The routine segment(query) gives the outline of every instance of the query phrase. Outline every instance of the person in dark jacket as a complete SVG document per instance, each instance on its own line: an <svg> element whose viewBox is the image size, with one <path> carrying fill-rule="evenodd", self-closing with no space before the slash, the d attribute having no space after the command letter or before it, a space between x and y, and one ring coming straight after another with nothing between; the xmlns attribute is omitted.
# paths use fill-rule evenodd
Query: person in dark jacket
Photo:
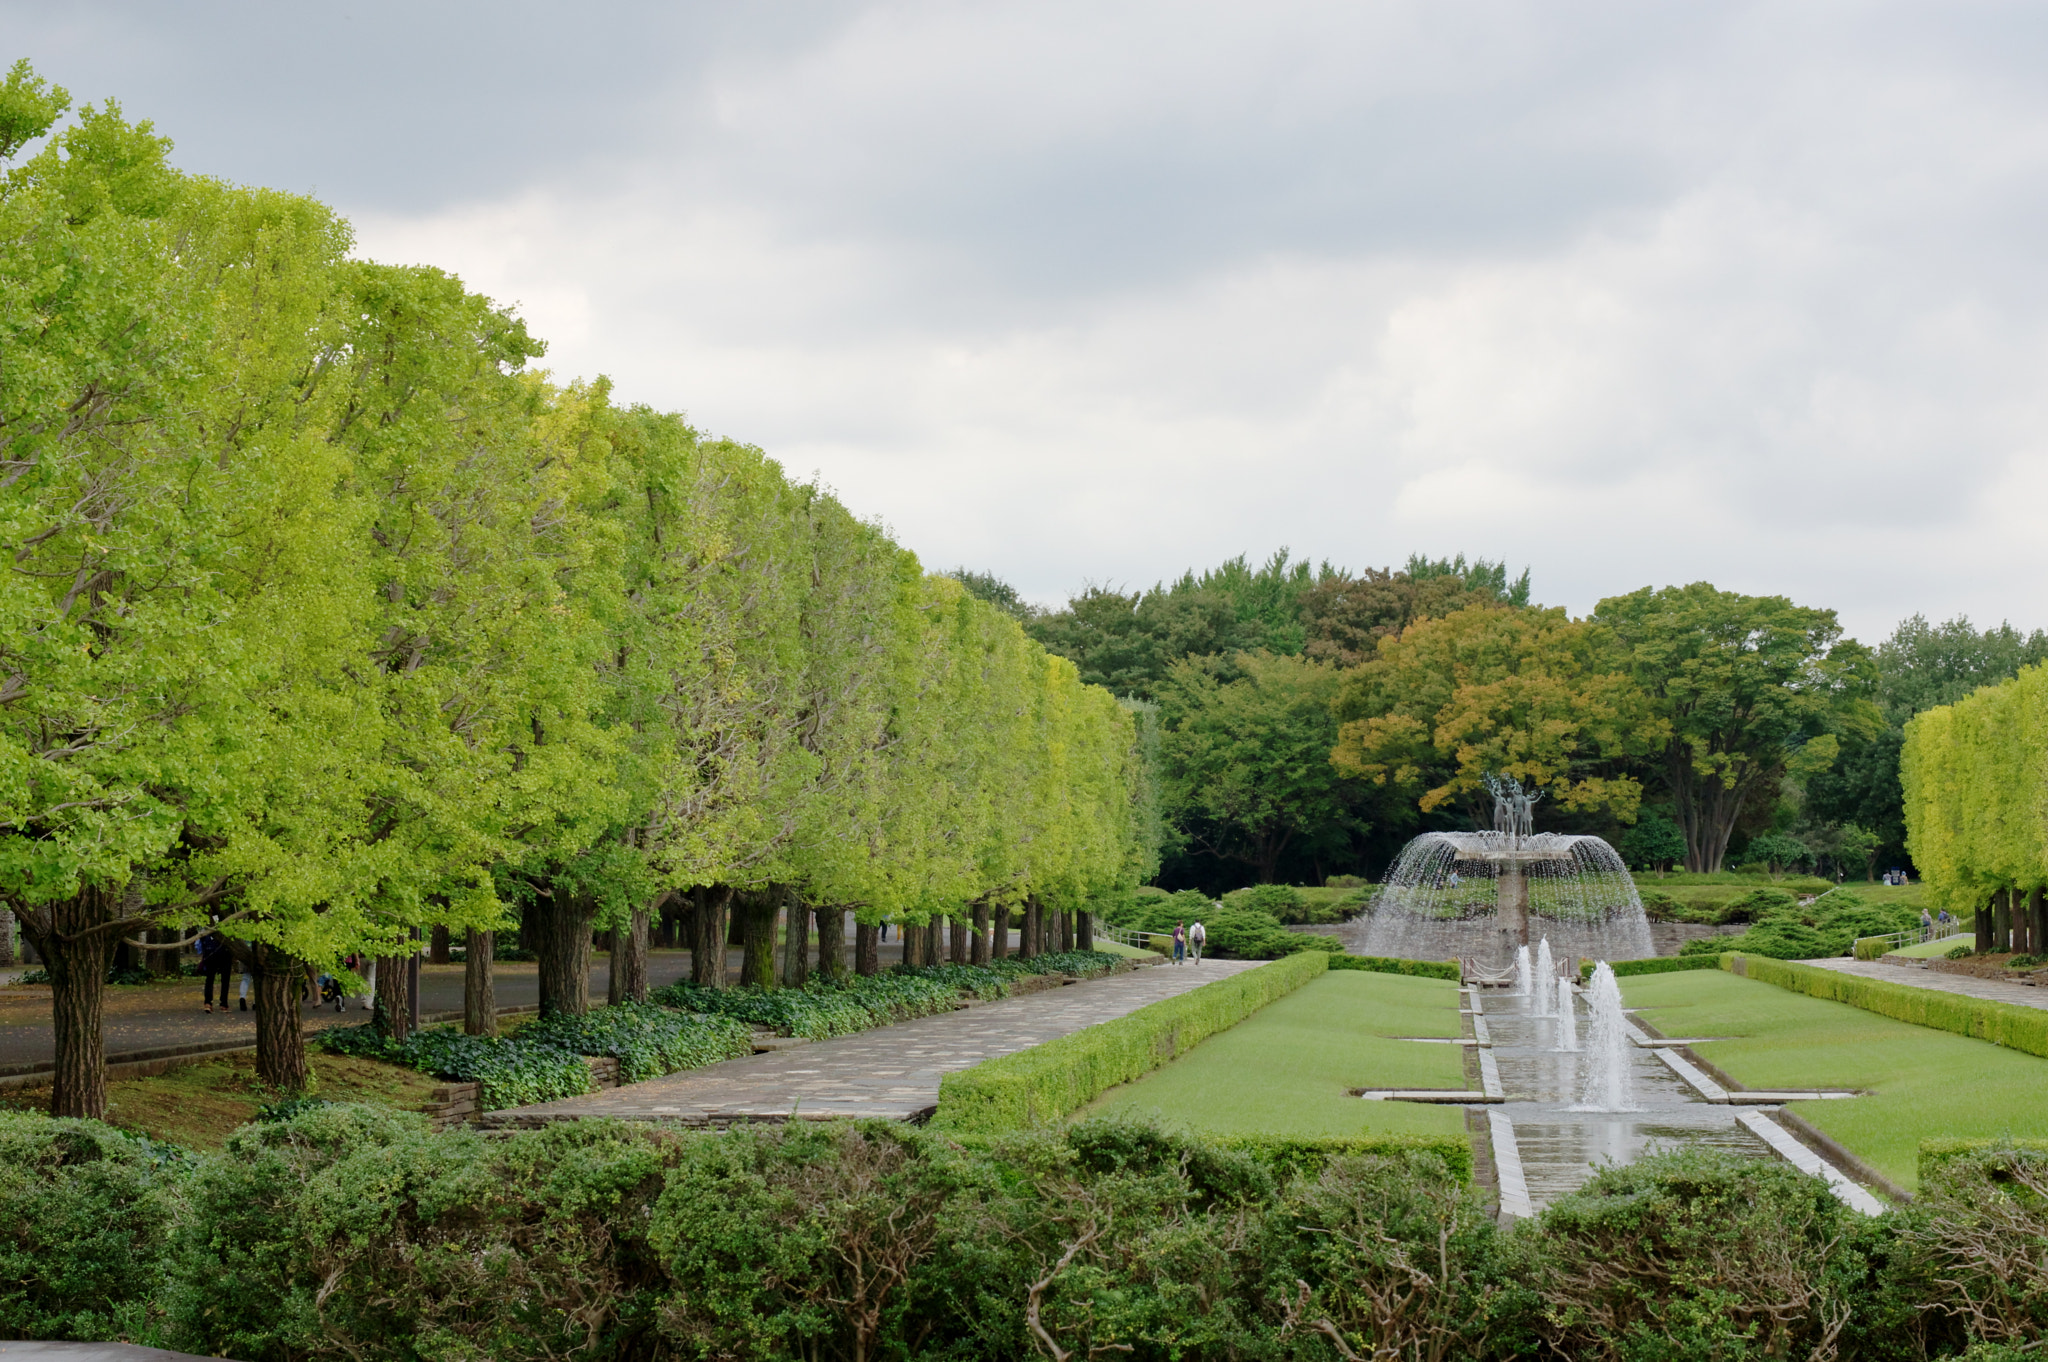
<svg viewBox="0 0 2048 1362"><path fill-rule="evenodd" d="M201 939L199 946L203 984L203 996L206 1012L213 1012L213 997L217 980L221 1011L229 1011L229 982L235 969L233 955L220 933L212 933Z"/></svg>

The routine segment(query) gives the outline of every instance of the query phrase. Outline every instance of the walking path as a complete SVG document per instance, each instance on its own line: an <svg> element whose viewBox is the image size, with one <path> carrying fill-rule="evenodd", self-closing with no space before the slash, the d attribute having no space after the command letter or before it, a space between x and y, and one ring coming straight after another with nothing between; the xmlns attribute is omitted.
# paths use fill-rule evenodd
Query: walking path
<svg viewBox="0 0 2048 1362"><path fill-rule="evenodd" d="M1871 961L1859 961L1843 958L1806 960L1800 963L1841 973L1919 988L2048 1010L2048 990L2016 983Z"/></svg>
<svg viewBox="0 0 2048 1362"><path fill-rule="evenodd" d="M800 1118L863 1117L913 1120L936 1107L941 1075L1073 1033L1264 963L1210 959L1197 966L1154 966L780 1051L730 1061L585 1096L484 1114L485 1126L530 1127L554 1121L604 1117L703 1124Z"/></svg>

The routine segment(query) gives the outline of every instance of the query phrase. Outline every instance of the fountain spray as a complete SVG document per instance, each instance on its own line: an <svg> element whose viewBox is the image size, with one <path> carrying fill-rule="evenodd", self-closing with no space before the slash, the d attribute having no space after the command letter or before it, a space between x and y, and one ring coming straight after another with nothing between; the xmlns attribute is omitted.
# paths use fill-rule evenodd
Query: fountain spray
<svg viewBox="0 0 2048 1362"><path fill-rule="evenodd" d="M1555 965L1548 938L1544 937L1540 942L1536 956L1535 965L1533 1016L1555 1016L1554 988L1556 975Z"/></svg>
<svg viewBox="0 0 2048 1362"><path fill-rule="evenodd" d="M1519 996L1527 997L1531 996L1532 981L1530 953L1527 944L1517 946L1515 959L1516 991Z"/></svg>
<svg viewBox="0 0 2048 1362"><path fill-rule="evenodd" d="M1581 1065L1580 1110L1618 1112L1633 1110L1630 1078L1630 1040L1627 1033L1620 989L1612 968L1603 960L1595 968L1589 990L1590 1021L1586 1061Z"/></svg>
<svg viewBox="0 0 2048 1362"><path fill-rule="evenodd" d="M1562 975L1557 979L1558 1050L1565 1052L1576 1052L1580 1048L1577 1034L1576 1015L1576 996L1570 978Z"/></svg>

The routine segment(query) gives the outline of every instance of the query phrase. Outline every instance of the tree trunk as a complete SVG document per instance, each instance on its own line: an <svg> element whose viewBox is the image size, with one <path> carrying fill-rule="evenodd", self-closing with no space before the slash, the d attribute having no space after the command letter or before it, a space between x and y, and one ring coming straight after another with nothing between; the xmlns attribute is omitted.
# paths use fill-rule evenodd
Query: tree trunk
<svg viewBox="0 0 2048 1362"><path fill-rule="evenodd" d="M969 923L964 918L956 916L948 920L949 961L954 964L963 965L969 963Z"/></svg>
<svg viewBox="0 0 2048 1362"><path fill-rule="evenodd" d="M409 956L390 956L378 961L373 1020L380 1032L395 1042L403 1042L410 1036L413 1010L409 990Z"/></svg>
<svg viewBox="0 0 2048 1362"><path fill-rule="evenodd" d="M494 1036L498 1034L494 984L495 933L470 930L466 936L464 1011L464 1031L469 1035Z"/></svg>
<svg viewBox="0 0 2048 1362"><path fill-rule="evenodd" d="M278 949L264 944L253 944L248 952L256 995L256 1069L259 1077L285 1093L299 1093L307 1087L309 1069L297 992L302 963Z"/></svg>
<svg viewBox="0 0 2048 1362"><path fill-rule="evenodd" d="M743 949L741 983L771 990L776 987L775 954L775 928L781 895L779 888L768 889L736 895L734 913Z"/></svg>
<svg viewBox="0 0 2048 1362"><path fill-rule="evenodd" d="M855 933L855 973L865 976L872 976L880 972L878 925L856 922Z"/></svg>
<svg viewBox="0 0 2048 1362"><path fill-rule="evenodd" d="M22 914L21 924L51 978L55 1057L51 1110L53 1116L104 1119L107 1099L102 1017L105 980L114 952L114 938L110 933L79 934L117 919L122 891L86 887L78 894Z"/></svg>
<svg viewBox="0 0 2048 1362"><path fill-rule="evenodd" d="M1092 914L1085 912L1076 913L1075 948L1082 951L1094 951L1092 923Z"/></svg>
<svg viewBox="0 0 2048 1362"><path fill-rule="evenodd" d="M811 913L798 893L792 889L785 896L783 955L781 971L782 986L801 989L807 982L810 972L809 946Z"/></svg>
<svg viewBox="0 0 2048 1362"><path fill-rule="evenodd" d="M1979 953L1989 953L1993 950L1994 930L1994 911L1992 905L1996 900L1996 894L1975 910L1973 916L1974 938L1974 950Z"/></svg>
<svg viewBox="0 0 2048 1362"><path fill-rule="evenodd" d="M985 965L990 958L989 929L990 925L989 910L986 900L976 900L971 906L971 923L968 964Z"/></svg>
<svg viewBox="0 0 2048 1362"><path fill-rule="evenodd" d="M536 896L525 917L531 941L523 937L521 942L535 952L538 967L539 1009L542 1014L584 1015L590 1010L589 973L595 901L576 892L563 882Z"/></svg>
<svg viewBox="0 0 2048 1362"><path fill-rule="evenodd" d="M814 913L818 938L816 973L830 979L844 978L848 971L845 955L845 910L838 905L819 906Z"/></svg>
<svg viewBox="0 0 2048 1362"><path fill-rule="evenodd" d="M1009 936L1011 928L1011 908L1006 902L995 909L991 928L990 959L1007 959L1010 952Z"/></svg>
<svg viewBox="0 0 2048 1362"><path fill-rule="evenodd" d="M1038 921L1041 910L1036 898L1026 898L1022 910L1022 920L1019 932L1018 953L1019 958L1028 960L1038 955Z"/></svg>
<svg viewBox="0 0 2048 1362"><path fill-rule="evenodd" d="M701 987L721 989L726 986L725 956L726 914L733 891L729 886L704 886L695 891L696 906L691 925L692 981Z"/></svg>
<svg viewBox="0 0 2048 1362"><path fill-rule="evenodd" d="M2008 888L1997 891L1993 900L1994 950L2001 953L2009 951L2011 946L2012 915L2011 911L2012 891Z"/></svg>
<svg viewBox="0 0 2048 1362"><path fill-rule="evenodd" d="M652 916L648 911L635 911L625 927L613 929L610 934L609 967L607 1002L615 1006L625 1002L646 1002L648 993L648 955Z"/></svg>
<svg viewBox="0 0 2048 1362"><path fill-rule="evenodd" d="M15 943L15 921L13 913L4 907L0 907L0 966L14 966L17 962L17 953ZM162 956L171 954L167 952L153 952L152 956Z"/></svg>
<svg viewBox="0 0 2048 1362"><path fill-rule="evenodd" d="M1064 909L1057 913L1059 948L1060 952L1071 952L1074 948L1074 924L1072 911Z"/></svg>
<svg viewBox="0 0 2048 1362"><path fill-rule="evenodd" d="M435 965L447 965L452 963L450 929L444 925L436 925L431 928L429 942L428 963Z"/></svg>
<svg viewBox="0 0 2048 1362"><path fill-rule="evenodd" d="M2044 916L2044 896L2042 887L2036 886L2029 890L2027 902L2027 916L2029 935L2029 951L2036 954L2048 953L2048 916Z"/></svg>

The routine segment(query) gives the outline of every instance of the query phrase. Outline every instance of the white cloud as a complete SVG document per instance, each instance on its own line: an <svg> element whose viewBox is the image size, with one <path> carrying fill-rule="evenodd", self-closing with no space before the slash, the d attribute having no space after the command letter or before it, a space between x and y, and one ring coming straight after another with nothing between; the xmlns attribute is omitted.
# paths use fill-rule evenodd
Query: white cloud
<svg viewBox="0 0 2048 1362"><path fill-rule="evenodd" d="M1607 593L1695 578L1836 607L1868 639L1913 610L2048 625L2026 572L2008 566L2048 485L2048 412L2040 398L2048 277L2036 245L2048 199L2044 20L2025 7L1432 3L1369 4L826 4L741 23L621 17L607 44L634 49L613 90L572 60L561 92L538 80L520 90L519 118L547 132L530 166L502 153L429 192L448 141L389 153L404 194L366 190L360 145L338 166L366 254L442 264L526 312L559 374L609 372L625 397L688 410L705 429L754 441L888 523L931 564L987 566L1044 600L1096 579L1136 584L1280 544L1357 567L1463 550L1533 565L1539 597L1583 610ZM424 109L482 96L489 74L456 70ZM206 141L209 168L235 175L236 142ZM290 139L289 95L283 107L262 154ZM592 120L584 153L563 151L577 118ZM507 59L532 69L545 33Z"/></svg>

